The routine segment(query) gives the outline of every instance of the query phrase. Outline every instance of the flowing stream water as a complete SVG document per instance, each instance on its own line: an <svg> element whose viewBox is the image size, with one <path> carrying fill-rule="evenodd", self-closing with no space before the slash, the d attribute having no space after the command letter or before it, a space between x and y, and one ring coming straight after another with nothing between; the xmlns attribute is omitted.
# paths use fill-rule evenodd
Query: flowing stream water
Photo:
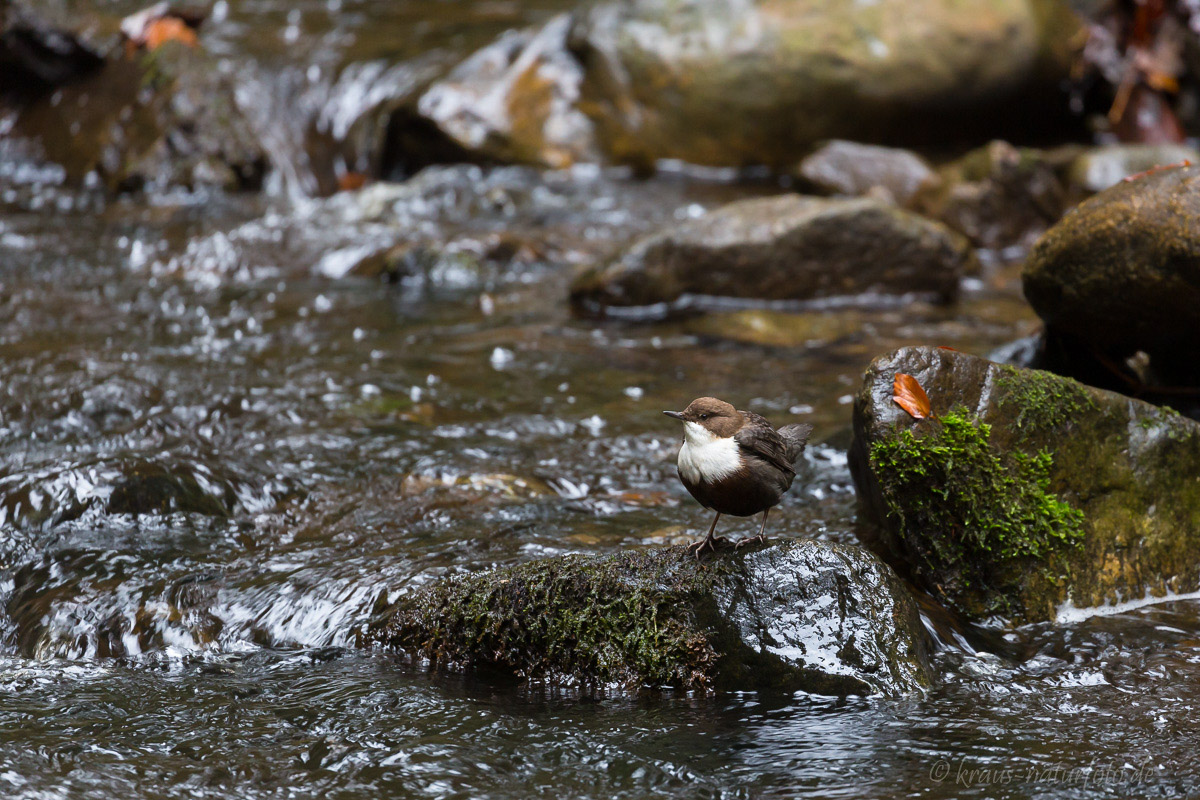
<svg viewBox="0 0 1200 800"><path fill-rule="evenodd" d="M602 554L695 539L709 522L675 478L676 423L660 415L703 393L729 398L776 421L812 421L817 431L796 486L772 519L772 534L857 542L855 496L846 464L851 397L870 358L904 344L940 344L983 354L1036 328L1013 266L990 266L949 309L914 303L809 310L814 333L790 348L728 339L697 321L599 323L572 318L565 299L571 272L643 232L740 197L780 190L677 173L640 181L621 171L432 166L410 179L322 199L296 132L319 123L342 132L391 77L478 45L501 30L547 17L554 2L219 1L204 42L244 71L244 92L272 149L276 179L262 196L143 194L114 199L57 185L56 171L9 164L0 170L0 785L11 798L208 797L730 797L1185 797L1199 793L1200 620L1195 602L1183 601L1005 632L970 630L927 607L939 684L927 694L899 700L656 695L594 699L420 672L382 653L355 650L354 633L377 601L450 573L571 552ZM381 246L416 240L426 244L409 275L392 282L347 275L347 267ZM733 520L728 532L751 533L755 522ZM99 4L116 15L137 9L122 2ZM501 246L517 257L480 258Z"/></svg>

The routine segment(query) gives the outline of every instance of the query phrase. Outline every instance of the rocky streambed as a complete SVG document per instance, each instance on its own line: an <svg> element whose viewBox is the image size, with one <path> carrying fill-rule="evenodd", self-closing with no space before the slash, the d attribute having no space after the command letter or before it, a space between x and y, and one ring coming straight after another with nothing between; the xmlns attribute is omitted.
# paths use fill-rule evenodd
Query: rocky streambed
<svg viewBox="0 0 1200 800"><path fill-rule="evenodd" d="M1061 93L1082 23L1055 2L816 4L496 3L215 3L199 23L185 13L150 37L121 31L137 3L0 3L0 686L0 777L16 796L271 796L886 797L1194 795L1198 640L1195 485L1200 454L1190 352L1197 182L1194 143L1093 144ZM674 477L677 429L660 416L702 393L725 397L776 422L810 421L818 431L792 491L772 513L769 545L696 560L683 549L708 523ZM898 373L922 386L929 409L894 402ZM732 536L756 532L755 521L723 520Z"/></svg>

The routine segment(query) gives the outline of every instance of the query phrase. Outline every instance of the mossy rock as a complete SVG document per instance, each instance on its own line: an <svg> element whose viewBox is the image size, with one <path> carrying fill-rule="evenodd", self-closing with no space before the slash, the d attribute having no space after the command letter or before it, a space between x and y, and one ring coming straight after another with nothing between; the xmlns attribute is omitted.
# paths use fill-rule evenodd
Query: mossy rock
<svg viewBox="0 0 1200 800"><path fill-rule="evenodd" d="M1200 576L1200 426L1174 412L1042 371L1021 369L950 350L913 347L878 358L871 365L854 406L854 440L849 459L866 517L879 525L883 546L895 563L943 603L972 619L1023 623L1055 619L1064 603L1083 608L1197 589ZM893 380L898 372L915 376L928 395L935 418L916 420L893 401Z"/></svg>
<svg viewBox="0 0 1200 800"><path fill-rule="evenodd" d="M959 280L973 256L965 239L940 225L876 199L828 199L789 194L734 202L698 218L668 228L637 241L611 261L580 274L570 288L573 307L586 314L604 314L614 307L661 307L669 311L690 296L799 301L867 293L899 294L920 293L944 302L956 297Z"/></svg>
<svg viewBox="0 0 1200 800"><path fill-rule="evenodd" d="M581 688L627 690L668 687L705 692L732 690L898 695L931 685L925 636L914 601L892 571L865 549L809 540L790 540L752 551L732 552L698 563L683 546L602 557L568 556L453 577L402 597L368 624L360 643L383 645L444 670L498 670L529 682Z"/></svg>
<svg viewBox="0 0 1200 800"><path fill-rule="evenodd" d="M1114 186L1075 208L1037 242L1023 270L1023 292L1052 335L1076 341L1117 363L1140 350L1146 352L1158 376L1193 386L1200 377L1194 354L1200 346L1200 165L1165 169Z"/></svg>

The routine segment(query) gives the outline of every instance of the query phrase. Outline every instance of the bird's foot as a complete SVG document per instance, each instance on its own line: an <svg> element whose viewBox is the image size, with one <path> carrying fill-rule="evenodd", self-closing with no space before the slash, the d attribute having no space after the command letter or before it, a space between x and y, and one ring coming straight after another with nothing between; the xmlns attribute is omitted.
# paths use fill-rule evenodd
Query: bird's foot
<svg viewBox="0 0 1200 800"><path fill-rule="evenodd" d="M767 542L765 535L760 534L750 537L744 538L736 543L735 548L739 550L743 548L758 545L765 545Z"/></svg>
<svg viewBox="0 0 1200 800"><path fill-rule="evenodd" d="M691 543L688 547L689 551L699 560L702 553L707 551L715 553L719 549L723 549L731 546L729 540L724 537L716 537L710 536L700 541Z"/></svg>

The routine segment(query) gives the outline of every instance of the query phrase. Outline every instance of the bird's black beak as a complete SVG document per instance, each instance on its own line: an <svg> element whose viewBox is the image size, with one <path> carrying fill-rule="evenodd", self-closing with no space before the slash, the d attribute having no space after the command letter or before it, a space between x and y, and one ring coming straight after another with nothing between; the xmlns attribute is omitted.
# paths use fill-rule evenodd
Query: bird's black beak
<svg viewBox="0 0 1200 800"><path fill-rule="evenodd" d="M663 411L664 414L671 417L682 421L684 418L683 412L671 411Z"/></svg>

